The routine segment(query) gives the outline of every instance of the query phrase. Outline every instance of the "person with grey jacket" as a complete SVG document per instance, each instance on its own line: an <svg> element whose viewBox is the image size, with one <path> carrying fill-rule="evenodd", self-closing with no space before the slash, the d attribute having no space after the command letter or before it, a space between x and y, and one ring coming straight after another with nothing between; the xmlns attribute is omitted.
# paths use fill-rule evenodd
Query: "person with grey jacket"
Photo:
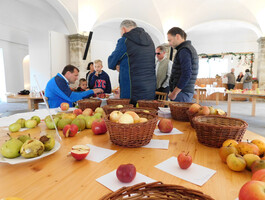
<svg viewBox="0 0 265 200"><path fill-rule="evenodd" d="M245 74L243 78L243 89L250 89L248 90L252 89L252 76L248 68L247 70L246 68L245 73Z"/></svg>

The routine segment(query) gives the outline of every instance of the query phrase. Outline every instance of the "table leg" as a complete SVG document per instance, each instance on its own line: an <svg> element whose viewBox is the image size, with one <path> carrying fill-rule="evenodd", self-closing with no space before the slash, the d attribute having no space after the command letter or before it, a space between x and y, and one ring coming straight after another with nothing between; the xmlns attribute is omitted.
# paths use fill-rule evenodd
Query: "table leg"
<svg viewBox="0 0 265 200"><path fill-rule="evenodd" d="M256 97L252 97L252 116L255 116L256 102Z"/></svg>
<svg viewBox="0 0 265 200"><path fill-rule="evenodd" d="M33 100L34 109L37 110L35 109L39 109L38 102L39 104L39 101L35 101Z"/></svg>
<svg viewBox="0 0 265 200"><path fill-rule="evenodd" d="M216 93L216 105L219 105L219 93Z"/></svg>
<svg viewBox="0 0 265 200"><path fill-rule="evenodd" d="M231 95L229 92L228 96L228 100L227 107L228 105L227 110L227 116L230 117L231 117Z"/></svg>
<svg viewBox="0 0 265 200"><path fill-rule="evenodd" d="M196 102L198 105L199 103L199 99L200 93L199 89L195 90L197 91Z"/></svg>
<svg viewBox="0 0 265 200"><path fill-rule="evenodd" d="M28 99L28 109L31 110L32 110L32 103L33 103L31 99Z"/></svg>

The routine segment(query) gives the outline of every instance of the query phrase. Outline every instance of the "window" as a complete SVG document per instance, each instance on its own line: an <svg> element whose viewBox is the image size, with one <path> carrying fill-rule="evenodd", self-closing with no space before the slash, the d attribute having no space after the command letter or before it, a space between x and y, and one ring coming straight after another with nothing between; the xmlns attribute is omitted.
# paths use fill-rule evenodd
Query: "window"
<svg viewBox="0 0 265 200"><path fill-rule="evenodd" d="M4 49L0 48L0 102L6 102L6 95L5 97L6 89L5 76L4 61L3 54L3 50Z"/></svg>
<svg viewBox="0 0 265 200"><path fill-rule="evenodd" d="M228 68L229 63L228 62L228 58L210 58L212 59L204 58L200 58L199 61L199 69L198 78L215 78L216 74L220 75L220 76L228 72L229 71Z"/></svg>

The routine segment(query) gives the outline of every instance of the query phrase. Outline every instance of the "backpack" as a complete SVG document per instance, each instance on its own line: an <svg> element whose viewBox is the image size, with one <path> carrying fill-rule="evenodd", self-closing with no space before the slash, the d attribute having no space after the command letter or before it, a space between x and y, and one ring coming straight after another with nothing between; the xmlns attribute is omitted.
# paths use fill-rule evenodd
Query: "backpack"
<svg viewBox="0 0 265 200"><path fill-rule="evenodd" d="M250 76L248 75L245 80L244 82L247 83L252 82L252 76Z"/></svg>

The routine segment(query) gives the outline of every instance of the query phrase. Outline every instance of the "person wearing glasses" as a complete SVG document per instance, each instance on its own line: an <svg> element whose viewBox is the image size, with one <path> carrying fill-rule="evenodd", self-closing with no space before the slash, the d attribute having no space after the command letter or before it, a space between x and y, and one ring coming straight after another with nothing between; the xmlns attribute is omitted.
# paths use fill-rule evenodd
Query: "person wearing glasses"
<svg viewBox="0 0 265 200"><path fill-rule="evenodd" d="M120 90L120 98L124 98L131 99L132 104L136 105L137 101L145 99L148 100L154 100L155 96L156 84L155 61L155 47L153 42L149 34L142 28L138 27L134 21L130 20L123 20L120 26L121 37L118 41L115 49L109 57L108 60L108 67L113 70L117 70L117 65L119 70Z"/></svg>
<svg viewBox="0 0 265 200"><path fill-rule="evenodd" d="M161 45L156 48L156 56L157 60L156 67L156 76L157 80L156 91L160 92L169 93L169 80L171 72L173 62L166 57L166 50L164 46ZM168 100L168 97L167 98Z"/></svg>
<svg viewBox="0 0 265 200"><path fill-rule="evenodd" d="M192 102L194 92L194 88L197 77L198 71L198 63L199 61L197 53L194 47L192 46L191 41L186 40L187 35L180 27L174 27L169 30L167 34L169 45L177 50L177 52L174 58L171 74L169 82L171 93L167 96L172 100L178 102Z"/></svg>

